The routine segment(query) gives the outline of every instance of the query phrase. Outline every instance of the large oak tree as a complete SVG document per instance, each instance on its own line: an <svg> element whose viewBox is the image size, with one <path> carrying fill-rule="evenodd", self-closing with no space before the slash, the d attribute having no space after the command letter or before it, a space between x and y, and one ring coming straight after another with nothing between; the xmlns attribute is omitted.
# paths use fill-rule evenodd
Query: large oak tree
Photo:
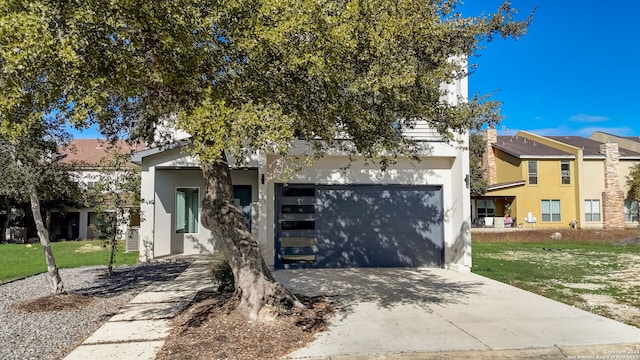
<svg viewBox="0 0 640 360"><path fill-rule="evenodd" d="M400 155L415 157L418 144L399 134L398 128L412 127L417 120L425 120L447 140L455 139L455 134L499 121L498 104L476 96L468 101L447 102L446 86L468 75L466 58L475 54L482 43L496 36L516 38L524 34L531 17L516 19L516 12L507 1L495 13L478 17L463 17L456 9L456 0L222 0L206 1L90 0L84 1L0 0L0 51L3 70L0 76L0 131L14 134L48 113L79 127L97 123L106 136L123 135L151 138L159 122L171 122L192 135L191 151L201 159L206 186L201 222L216 236L233 270L241 309L255 318L264 306L300 305L293 295L274 280L232 199L230 172L225 153L239 160L249 151L261 150L286 155L296 139L308 139L312 158L335 146L377 160L382 167Z"/></svg>

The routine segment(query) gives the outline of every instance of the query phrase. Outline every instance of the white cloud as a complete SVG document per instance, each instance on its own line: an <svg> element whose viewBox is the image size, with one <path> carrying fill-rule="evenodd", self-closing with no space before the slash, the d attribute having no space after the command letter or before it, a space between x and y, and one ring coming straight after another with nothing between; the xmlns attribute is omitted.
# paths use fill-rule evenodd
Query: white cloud
<svg viewBox="0 0 640 360"><path fill-rule="evenodd" d="M588 123L603 122L611 120L609 117L600 115L592 115L581 113L577 114L576 114L569 117L569 121L583 123Z"/></svg>

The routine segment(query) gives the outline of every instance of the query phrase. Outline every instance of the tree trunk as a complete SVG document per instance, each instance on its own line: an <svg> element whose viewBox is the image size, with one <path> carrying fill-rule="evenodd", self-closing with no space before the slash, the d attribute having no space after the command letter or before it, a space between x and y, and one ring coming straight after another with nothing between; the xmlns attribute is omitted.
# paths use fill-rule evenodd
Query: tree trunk
<svg viewBox="0 0 640 360"><path fill-rule="evenodd" d="M277 282L263 259L258 244L246 227L244 216L234 205L230 170L225 160L203 165L203 172L205 183L205 195L202 206L202 225L211 231L233 272L235 283L235 296L239 298L238 310L242 311L252 319L257 319L264 309L268 312L283 307L287 308L303 306L295 296L287 289Z"/></svg>
<svg viewBox="0 0 640 360"><path fill-rule="evenodd" d="M118 217L119 219L117 205L114 219L110 219L112 226L112 237L110 240L110 248L108 268L108 276L113 276L113 267L115 260L115 254L117 246L118 230L118 223L119 225Z"/></svg>
<svg viewBox="0 0 640 360"><path fill-rule="evenodd" d="M52 292L59 294L64 291L64 286L59 274L51 248L48 229L46 228L42 217L39 199L35 185L30 182L28 189L33 217L35 222L39 238L42 245L47 266L50 283L52 287Z"/></svg>
<svg viewBox="0 0 640 360"><path fill-rule="evenodd" d="M11 204L8 197L4 195L3 200L4 205L6 212L6 217L1 227L0 234L0 243L6 243L7 241L6 232L9 226L11 219Z"/></svg>

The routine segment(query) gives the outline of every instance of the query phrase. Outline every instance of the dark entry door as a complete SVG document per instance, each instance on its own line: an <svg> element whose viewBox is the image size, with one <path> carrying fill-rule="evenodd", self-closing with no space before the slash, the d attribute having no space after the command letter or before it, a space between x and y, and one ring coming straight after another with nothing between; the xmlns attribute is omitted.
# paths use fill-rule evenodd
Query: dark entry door
<svg viewBox="0 0 640 360"><path fill-rule="evenodd" d="M251 185L233 185L234 201L235 204L241 211L245 217L248 229L251 231L251 199L252 201Z"/></svg>

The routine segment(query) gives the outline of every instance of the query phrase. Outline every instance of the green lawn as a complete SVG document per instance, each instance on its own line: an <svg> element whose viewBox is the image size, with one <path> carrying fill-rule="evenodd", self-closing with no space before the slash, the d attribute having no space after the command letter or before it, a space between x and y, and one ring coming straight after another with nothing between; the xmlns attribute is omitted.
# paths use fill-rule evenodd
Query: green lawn
<svg viewBox="0 0 640 360"><path fill-rule="evenodd" d="M495 242L483 240L473 242L473 272L586 310L640 327L640 249L640 245L621 245L614 242L581 241L527 242Z"/></svg>
<svg viewBox="0 0 640 360"><path fill-rule="evenodd" d="M23 244L6 244L0 245L0 282L24 277L44 272L47 270L42 247L39 243L30 246ZM52 243L52 249L58 268L71 268L98 265L108 265L108 249L102 247L102 241L67 241ZM138 260L138 252L133 252L125 253L123 245L119 245L118 251L116 255L116 265L129 264L135 264Z"/></svg>

